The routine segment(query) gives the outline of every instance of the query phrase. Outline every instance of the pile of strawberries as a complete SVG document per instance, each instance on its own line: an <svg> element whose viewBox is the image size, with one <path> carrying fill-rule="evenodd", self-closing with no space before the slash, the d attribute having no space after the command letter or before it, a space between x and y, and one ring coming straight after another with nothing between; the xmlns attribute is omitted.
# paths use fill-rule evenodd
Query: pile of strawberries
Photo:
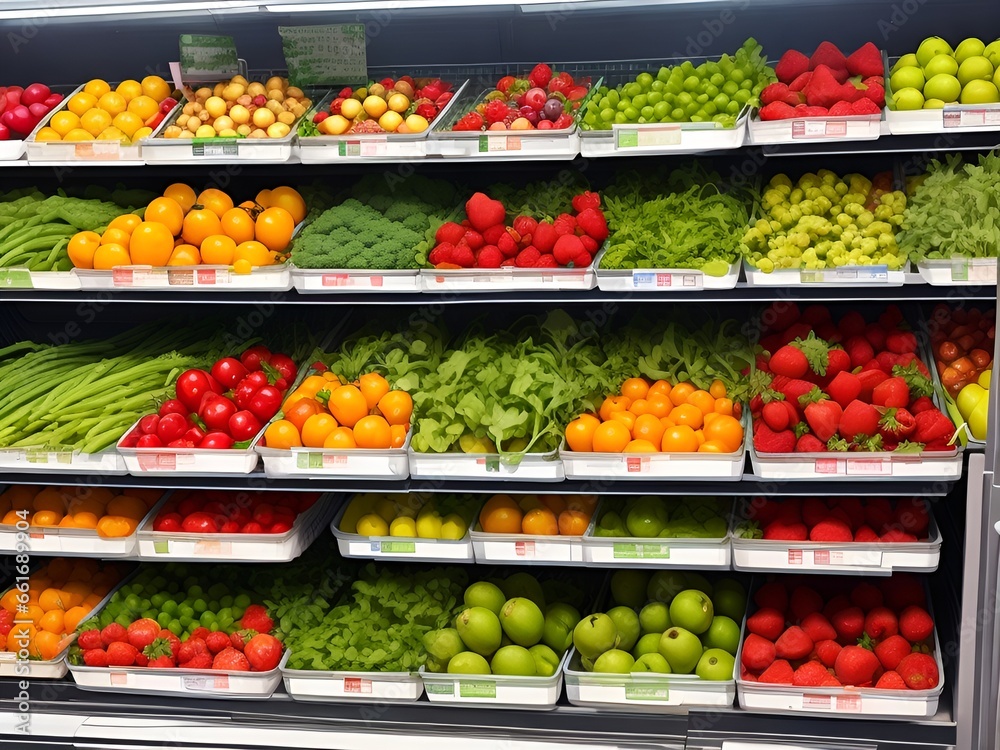
<svg viewBox="0 0 1000 750"><path fill-rule="evenodd" d="M835 687L847 686L893 690L931 690L940 683L940 675L934 655L934 622L927 609L926 592L918 578L905 574L897 574L876 584L828 579L782 579L764 584L752 596L758 609L745 620L747 633L741 649L741 680L799 687Z"/></svg>
<svg viewBox="0 0 1000 750"><path fill-rule="evenodd" d="M820 498L813 497L776 500L760 497L748 504L737 535L742 538L800 542L861 543L899 543L914 542L927 538L930 521L929 511L923 498L902 498L894 502L886 498L862 498L850 497Z"/></svg>
<svg viewBox="0 0 1000 750"><path fill-rule="evenodd" d="M428 255L428 263L439 269L486 268L516 267L521 268L557 268L564 267L585 268L591 265L594 256L608 235L607 221L600 207L600 195L586 190L572 199L573 213L562 213L552 221L538 221L531 216L518 215L508 224L505 204L480 192L475 193L465 205L467 219L459 223L447 222L438 229L435 237L436 245Z"/></svg>
<svg viewBox="0 0 1000 750"><path fill-rule="evenodd" d="M779 301L766 310L762 319L769 324L760 343L762 350L757 356L756 367L770 383L758 389L750 404L753 421L754 446L758 453L800 453L864 451L917 453L923 451L949 451L956 426L932 402L934 387L925 364L919 359L917 337L903 323L902 313L893 304L874 322L867 322L859 311L850 311L835 323L827 306L817 304L800 311L796 303Z"/></svg>
<svg viewBox="0 0 1000 750"><path fill-rule="evenodd" d="M786 52L775 67L778 82L767 86L761 93L760 120L775 120L808 117L878 115L885 103L885 87L883 57L877 46L869 42L847 57L832 42L822 42L810 58L795 49Z"/></svg>
<svg viewBox="0 0 1000 750"><path fill-rule="evenodd" d="M261 672L276 669L284 651L281 642L269 633L274 627L274 623L263 606L250 604L240 621L240 628L230 634L201 627L195 629L183 643L171 630L160 627L156 620L145 618L134 621L127 628L113 621L102 629L88 629L79 634L77 645L82 652L82 664L92 667L132 667L202 669Z"/></svg>

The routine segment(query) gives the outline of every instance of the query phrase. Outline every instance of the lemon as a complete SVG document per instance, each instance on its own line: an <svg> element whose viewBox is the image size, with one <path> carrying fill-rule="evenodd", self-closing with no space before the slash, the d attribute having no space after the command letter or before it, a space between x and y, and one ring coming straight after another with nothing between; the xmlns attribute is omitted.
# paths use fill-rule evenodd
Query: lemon
<svg viewBox="0 0 1000 750"><path fill-rule="evenodd" d="M442 521L441 516L436 512L418 518L416 522L416 532L418 537L423 538L441 538L442 532Z"/></svg>
<svg viewBox="0 0 1000 750"><path fill-rule="evenodd" d="M457 540L461 539L465 536L467 529L464 519L455 512L446 516L443 520L440 531L440 538L450 540Z"/></svg>
<svg viewBox="0 0 1000 750"><path fill-rule="evenodd" d="M389 527L385 520L379 515L372 513L364 516L359 519L357 526L357 534L364 536L386 536L389 531Z"/></svg>
<svg viewBox="0 0 1000 750"><path fill-rule="evenodd" d="M401 537L407 537L412 538L417 536L416 524L412 518L401 516L393 521L389 528L389 532L390 536Z"/></svg>

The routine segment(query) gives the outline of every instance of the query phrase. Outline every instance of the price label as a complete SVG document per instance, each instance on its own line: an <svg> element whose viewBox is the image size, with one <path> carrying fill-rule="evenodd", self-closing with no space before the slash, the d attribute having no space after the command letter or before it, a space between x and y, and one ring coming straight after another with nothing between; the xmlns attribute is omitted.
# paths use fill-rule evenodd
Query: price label
<svg viewBox="0 0 1000 750"><path fill-rule="evenodd" d="M991 107L970 105L968 106L957 106L945 107L942 112L942 121L945 128L1000 127L1000 107Z"/></svg>
<svg viewBox="0 0 1000 750"><path fill-rule="evenodd" d="M667 272L638 269L632 269L632 287L639 290L650 289L669 289L700 290L704 288L704 275L699 272Z"/></svg>
<svg viewBox="0 0 1000 750"><path fill-rule="evenodd" d="M841 138L847 136L848 125L847 121L841 121L817 119L793 120L792 125L792 139L801 139Z"/></svg>
<svg viewBox="0 0 1000 750"><path fill-rule="evenodd" d="M522 141L520 136L496 135L482 135L479 139L479 147L478 149L480 153L495 152L520 151L522 147Z"/></svg>
<svg viewBox="0 0 1000 750"><path fill-rule="evenodd" d="M372 552L380 552L384 554L411 554L415 553L415 542L389 541L384 542L371 542Z"/></svg>
<svg viewBox="0 0 1000 750"><path fill-rule="evenodd" d="M0 287L11 288L33 288L31 273L27 269L13 268L0 270Z"/></svg>
<svg viewBox="0 0 1000 750"><path fill-rule="evenodd" d="M496 684L489 682L469 682L461 681L459 684L459 696L463 698L481 698L496 699Z"/></svg>
<svg viewBox="0 0 1000 750"><path fill-rule="evenodd" d="M372 693L372 681L368 678L344 678L343 687L345 693L358 694L368 694Z"/></svg>
<svg viewBox="0 0 1000 750"><path fill-rule="evenodd" d="M217 157L238 156L239 152L239 139L212 139L212 141L200 143L196 142L192 142L192 156L212 158Z"/></svg>
<svg viewBox="0 0 1000 750"><path fill-rule="evenodd" d="M185 690L198 691L228 691L230 686L228 675L187 675L182 677L182 685Z"/></svg>
<svg viewBox="0 0 1000 750"><path fill-rule="evenodd" d="M613 125L616 150L651 148L679 145L682 141L682 130L679 123L654 125L647 127L625 126Z"/></svg>
<svg viewBox="0 0 1000 750"><path fill-rule="evenodd" d="M300 87L341 84L356 84L368 80L365 24L350 24L311 26L279 26L278 30L291 83Z"/></svg>
<svg viewBox="0 0 1000 750"><path fill-rule="evenodd" d="M846 266L828 269L800 269L800 281L805 284L816 283L869 284L884 284L889 282L888 265L873 265L871 266Z"/></svg>
<svg viewBox="0 0 1000 750"><path fill-rule="evenodd" d="M997 258L977 258L975 259L956 259L952 261L951 270L951 281L972 282L978 282L992 284L997 284Z"/></svg>
<svg viewBox="0 0 1000 750"><path fill-rule="evenodd" d="M613 557L616 559L670 559L670 548L667 544L645 543L613 543Z"/></svg>
<svg viewBox="0 0 1000 750"><path fill-rule="evenodd" d="M669 689L666 688L652 687L625 686L625 700L648 701L665 702L669 701Z"/></svg>
<svg viewBox="0 0 1000 750"><path fill-rule="evenodd" d="M239 62L235 44L232 36L182 34L179 38L180 67L183 79L188 82L201 81L215 81L228 78L239 73Z"/></svg>

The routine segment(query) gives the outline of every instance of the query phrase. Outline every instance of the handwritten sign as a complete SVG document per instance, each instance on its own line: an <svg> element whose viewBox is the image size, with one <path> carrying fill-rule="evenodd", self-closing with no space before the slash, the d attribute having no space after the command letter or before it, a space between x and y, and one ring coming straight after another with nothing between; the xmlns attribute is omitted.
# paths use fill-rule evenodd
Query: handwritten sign
<svg viewBox="0 0 1000 750"><path fill-rule="evenodd" d="M182 34L179 39L180 65L184 81L215 81L231 77L239 73L239 62L236 48L233 38L229 36L217 36Z"/></svg>
<svg viewBox="0 0 1000 750"><path fill-rule="evenodd" d="M333 25L297 27L279 27L278 31L282 39L283 50L291 84L302 87L308 86L362 83L368 79L365 28L363 24Z"/></svg>

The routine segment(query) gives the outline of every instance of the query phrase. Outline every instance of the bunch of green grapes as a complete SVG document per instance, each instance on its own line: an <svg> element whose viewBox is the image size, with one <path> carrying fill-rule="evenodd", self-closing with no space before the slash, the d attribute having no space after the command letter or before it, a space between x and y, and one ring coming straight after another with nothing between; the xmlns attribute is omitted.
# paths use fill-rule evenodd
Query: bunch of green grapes
<svg viewBox="0 0 1000 750"><path fill-rule="evenodd" d="M901 191L872 191L872 182L860 174L849 174L842 179L829 170L821 170L818 174L806 173L794 186L785 174L776 175L766 187L761 200L764 216L749 228L742 239L742 249L749 263L764 272L785 269L820 269L844 266L886 265L890 270L903 269L907 259L896 243L896 232L901 224L906 206L906 195Z"/></svg>
<svg viewBox="0 0 1000 750"><path fill-rule="evenodd" d="M719 60L703 62L697 65L689 60L677 65L660 67L658 72L641 72L634 81L611 88L602 85L590 98L582 117L582 127L586 130L610 130L613 124L715 122L724 127L733 127L740 113L746 106L756 103L762 89L776 80L773 70L767 66L759 45L752 37L732 56L725 54Z"/></svg>

